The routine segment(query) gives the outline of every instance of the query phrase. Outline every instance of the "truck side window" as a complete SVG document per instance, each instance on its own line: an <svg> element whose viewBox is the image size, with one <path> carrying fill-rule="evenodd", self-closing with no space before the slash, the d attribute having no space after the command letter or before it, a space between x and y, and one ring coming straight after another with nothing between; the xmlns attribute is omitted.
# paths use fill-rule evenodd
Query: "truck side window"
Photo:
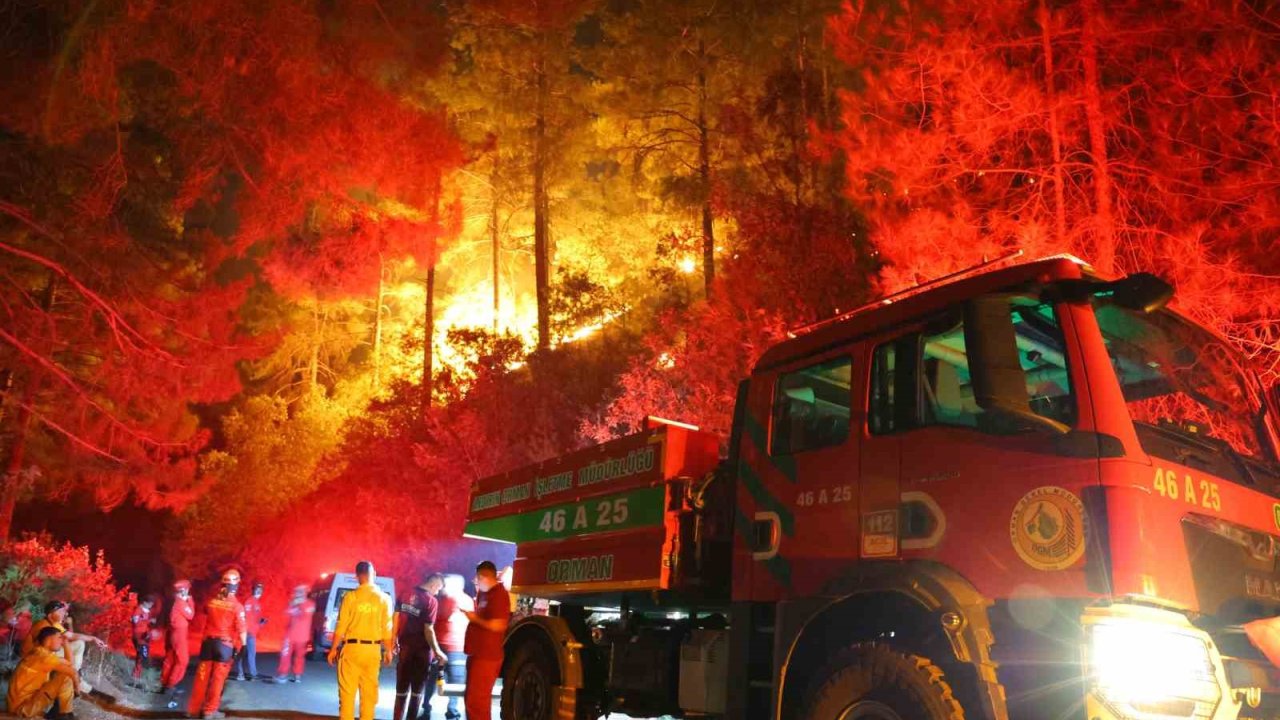
<svg viewBox="0 0 1280 720"><path fill-rule="evenodd" d="M873 434L886 434L927 425L953 425L995 432L1017 431L1008 422L983 411L976 402L971 382L962 315L956 312L938 319L924 330L877 346L873 352L868 404L869 431ZM1070 386L1064 340L1052 305L1031 298L1015 297L1010 305L1020 362L1025 376L1029 409L1036 414L1070 425L1075 421L1075 405ZM915 378L906 376L914 370Z"/></svg>
<svg viewBox="0 0 1280 720"><path fill-rule="evenodd" d="M975 399L970 377L969 358L965 343L965 327L957 313L950 322L942 322L927 329L921 337L919 412L918 422L922 425L942 424L965 426L998 433L1016 432L1019 428L979 407ZM1075 420L1075 404L1071 390L1064 338L1052 304L1028 297L1013 297L1010 302L1010 319L1015 333L1019 363L1024 374L1028 409L1037 414L1071 426Z"/></svg>
<svg viewBox="0 0 1280 720"><path fill-rule="evenodd" d="M872 360L868 420L871 434L888 434L897 430L898 409L895 404L895 370L897 355L897 343L891 342L876 347Z"/></svg>
<svg viewBox="0 0 1280 720"><path fill-rule="evenodd" d="M843 356L780 375L775 389L771 443L771 454L789 454L842 444L848 437L851 412L851 357Z"/></svg>

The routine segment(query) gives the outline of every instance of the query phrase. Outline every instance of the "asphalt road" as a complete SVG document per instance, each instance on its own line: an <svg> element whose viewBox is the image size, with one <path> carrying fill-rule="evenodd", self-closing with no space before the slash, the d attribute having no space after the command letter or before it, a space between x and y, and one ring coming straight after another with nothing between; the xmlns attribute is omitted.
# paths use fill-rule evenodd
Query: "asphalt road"
<svg viewBox="0 0 1280 720"><path fill-rule="evenodd" d="M338 713L336 670L323 661L308 661L302 683L275 684L263 681L249 682L228 681L223 697L222 708L231 717L283 717L303 715L326 717L336 717ZM375 720L390 720L395 697L395 678L394 667L382 669L381 686ZM274 673L279 657L274 653L258 653L258 668L260 673ZM448 698L433 696L430 720L443 720ZM184 693L178 698L185 704L194 672L194 666L183 685ZM151 709L164 712L166 698L155 694ZM494 720L500 717L498 704L495 699L492 716ZM607 720L627 720L627 716L611 715Z"/></svg>

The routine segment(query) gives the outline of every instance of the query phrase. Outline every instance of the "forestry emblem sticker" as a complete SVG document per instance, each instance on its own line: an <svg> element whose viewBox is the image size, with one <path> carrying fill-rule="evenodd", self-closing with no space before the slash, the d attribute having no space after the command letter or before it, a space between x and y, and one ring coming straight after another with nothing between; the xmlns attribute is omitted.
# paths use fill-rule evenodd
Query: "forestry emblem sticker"
<svg viewBox="0 0 1280 720"><path fill-rule="evenodd" d="M1084 509L1081 500L1068 490L1054 486L1045 486L1034 489L1022 497L1013 510L1010 523L1010 537L1015 550L1028 565L1039 570L1060 570L1070 566L1082 557L1085 547Z"/></svg>

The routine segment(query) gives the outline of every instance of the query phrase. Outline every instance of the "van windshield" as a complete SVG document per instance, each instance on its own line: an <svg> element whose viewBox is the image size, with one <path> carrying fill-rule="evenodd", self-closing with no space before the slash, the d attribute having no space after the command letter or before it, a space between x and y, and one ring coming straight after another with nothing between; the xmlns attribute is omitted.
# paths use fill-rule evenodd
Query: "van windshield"
<svg viewBox="0 0 1280 720"><path fill-rule="evenodd" d="M1224 446L1246 457L1269 460L1269 448L1260 433L1261 400L1238 352L1208 332L1166 310L1146 314L1100 300L1095 303L1096 315L1111 362L1118 378L1131 416L1137 424L1190 440L1208 440L1208 446ZM1144 448L1152 454L1160 455L1144 440Z"/></svg>

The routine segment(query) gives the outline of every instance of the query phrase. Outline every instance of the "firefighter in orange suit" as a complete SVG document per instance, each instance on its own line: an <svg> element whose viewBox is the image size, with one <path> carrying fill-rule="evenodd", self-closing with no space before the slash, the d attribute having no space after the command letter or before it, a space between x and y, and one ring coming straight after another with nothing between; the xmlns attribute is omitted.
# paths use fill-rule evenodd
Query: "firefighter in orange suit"
<svg viewBox="0 0 1280 720"><path fill-rule="evenodd" d="M380 665L390 665L393 654L392 618L393 612L391 598L374 585L376 573L371 562L361 561L355 566L360 587L344 595L334 633L333 646L328 655L330 665L337 663L339 692L339 720L354 720L355 697L358 691L360 698L360 720L373 720L378 698Z"/></svg>
<svg viewBox="0 0 1280 720"><path fill-rule="evenodd" d="M162 691L176 696L178 686L185 676L189 661L188 631L190 622L194 618L195 607L190 595L191 583L183 578L173 583L173 597L168 619L166 654L161 676Z"/></svg>
<svg viewBox="0 0 1280 720"><path fill-rule="evenodd" d="M234 569L223 572L220 591L207 603L204 639L201 646L200 661L195 678L188 707L188 717L200 717L204 720L218 720L226 716L218 710L224 685L231 670L233 656L244 646L246 639L246 624L244 607L236 597L241 574Z"/></svg>

